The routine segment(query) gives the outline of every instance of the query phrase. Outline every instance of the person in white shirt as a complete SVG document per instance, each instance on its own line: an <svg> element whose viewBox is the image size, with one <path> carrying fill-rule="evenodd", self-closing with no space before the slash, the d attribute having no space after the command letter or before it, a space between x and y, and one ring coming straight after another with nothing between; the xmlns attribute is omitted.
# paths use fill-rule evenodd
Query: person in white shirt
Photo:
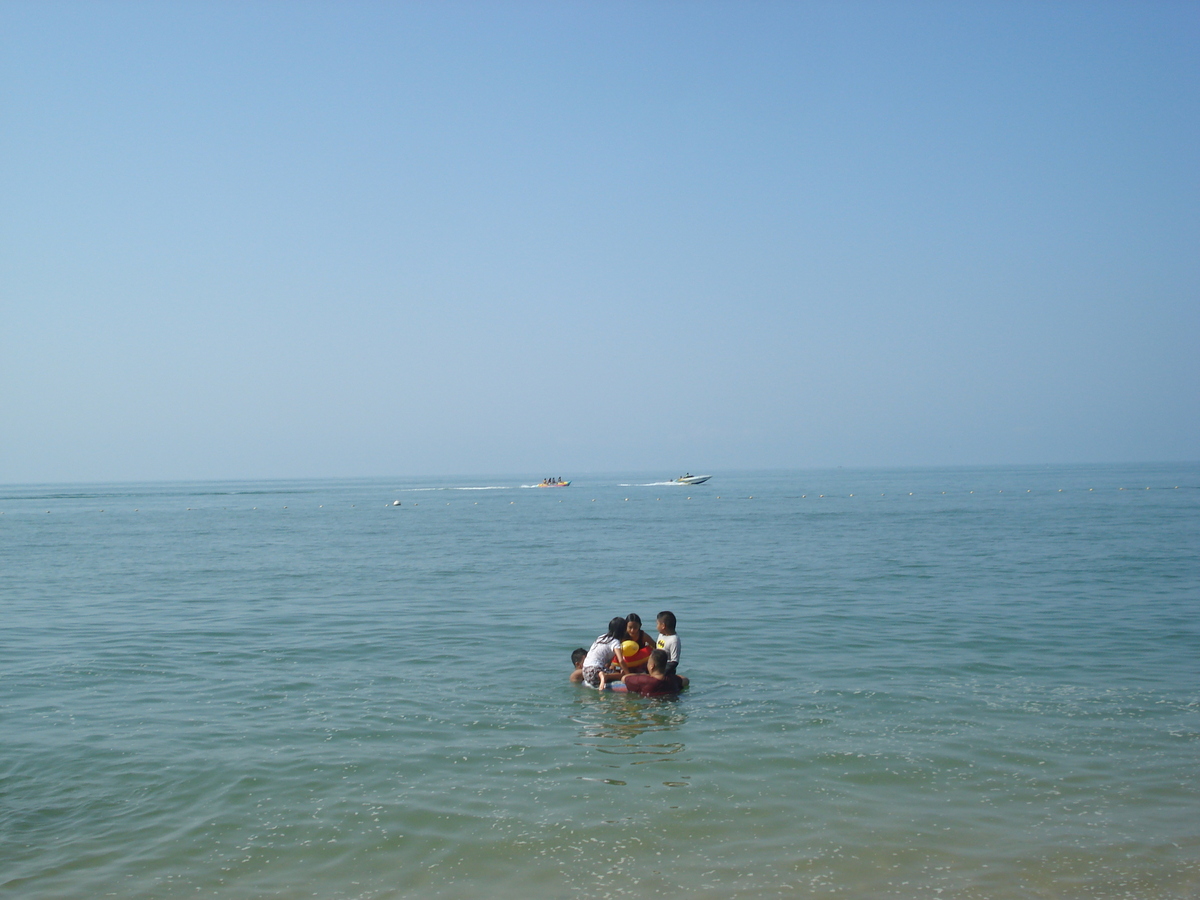
<svg viewBox="0 0 1200 900"><path fill-rule="evenodd" d="M601 684L600 674L614 664L620 669L622 675L629 673L621 651L621 645L625 638L627 624L624 617L616 617L610 620L608 631L597 638L588 651L582 665L582 681L590 687L598 688Z"/></svg>
<svg viewBox="0 0 1200 900"><path fill-rule="evenodd" d="M675 674L679 663L681 644L680 639L676 633L676 616L668 610L658 613L656 625L659 636L656 644L657 648L666 651L668 659L664 670L666 674Z"/></svg>

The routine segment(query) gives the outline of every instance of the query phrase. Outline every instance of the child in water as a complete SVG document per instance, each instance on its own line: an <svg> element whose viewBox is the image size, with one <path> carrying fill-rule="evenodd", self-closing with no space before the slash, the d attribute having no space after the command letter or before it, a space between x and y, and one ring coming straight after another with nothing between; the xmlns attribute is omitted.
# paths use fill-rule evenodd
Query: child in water
<svg viewBox="0 0 1200 900"><path fill-rule="evenodd" d="M582 665L582 682L595 689L601 687L603 673L614 661L622 676L629 673L621 651L621 644L626 638L627 621L622 617L616 617L609 621L608 631L597 638L587 653Z"/></svg>
<svg viewBox="0 0 1200 900"><path fill-rule="evenodd" d="M571 653L571 658L574 668L569 677L570 683L580 683L583 679L583 662L588 652L583 648L578 648Z"/></svg>
<svg viewBox="0 0 1200 900"><path fill-rule="evenodd" d="M645 673L646 669L646 661L645 656L655 648L655 642L642 628L642 620L638 614L634 613L627 616L626 640L637 645L639 655L644 647L648 651L645 655L639 656L640 662L632 662L627 658L629 671Z"/></svg>
<svg viewBox="0 0 1200 900"><path fill-rule="evenodd" d="M678 666L681 646L679 637L676 633L676 616L668 610L658 613L656 626L659 633L657 644L657 649L665 651L668 657L665 672L674 675Z"/></svg>
<svg viewBox="0 0 1200 900"><path fill-rule="evenodd" d="M627 692L650 696L671 695L679 693L688 683L688 678L665 672L668 656L667 651L655 649L650 655L647 661L647 674L632 673L624 676L623 683ZM600 689L604 690L610 684L602 673L601 678Z"/></svg>

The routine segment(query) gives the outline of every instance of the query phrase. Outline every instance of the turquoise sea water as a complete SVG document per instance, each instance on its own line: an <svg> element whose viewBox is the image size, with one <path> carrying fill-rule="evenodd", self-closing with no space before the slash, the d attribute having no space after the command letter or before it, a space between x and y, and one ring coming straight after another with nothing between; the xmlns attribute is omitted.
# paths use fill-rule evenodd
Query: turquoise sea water
<svg viewBox="0 0 1200 900"><path fill-rule="evenodd" d="M921 898L1196 898L1200 889L1200 465L1165 465L724 474L696 488L656 484L653 475L577 478L569 489L523 489L539 478L0 487L0 897L581 898L627 896ZM567 683L570 650L595 638L610 617L636 611L649 622L664 607L676 612L691 689L675 702L597 693Z"/></svg>

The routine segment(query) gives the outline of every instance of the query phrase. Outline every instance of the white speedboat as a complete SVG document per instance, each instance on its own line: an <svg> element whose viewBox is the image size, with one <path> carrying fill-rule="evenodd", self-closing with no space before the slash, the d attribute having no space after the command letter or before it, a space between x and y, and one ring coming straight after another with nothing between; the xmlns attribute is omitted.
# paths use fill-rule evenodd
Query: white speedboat
<svg viewBox="0 0 1200 900"><path fill-rule="evenodd" d="M674 482L687 485L697 485L705 482L712 477L708 475L696 476L690 474L686 474L679 477Z"/></svg>

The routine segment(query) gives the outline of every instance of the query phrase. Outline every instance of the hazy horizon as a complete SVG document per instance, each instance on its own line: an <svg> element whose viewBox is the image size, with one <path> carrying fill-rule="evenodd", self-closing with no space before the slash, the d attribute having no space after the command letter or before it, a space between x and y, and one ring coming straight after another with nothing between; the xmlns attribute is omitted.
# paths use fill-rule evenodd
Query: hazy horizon
<svg viewBox="0 0 1200 900"><path fill-rule="evenodd" d="M814 3L204 4L7 2L0 16L0 484L452 477L465 473L692 472L1177 462L1200 458L1200 15L1192 3Z"/></svg>
<svg viewBox="0 0 1200 900"><path fill-rule="evenodd" d="M517 483L496 486L507 488L527 487L544 477L562 477L566 480L585 485L629 477L663 477L663 481L638 486L666 485L684 471L660 469L574 471L549 475L538 472L454 472L434 474L392 473L345 476L323 476L116 480L102 481L12 482L0 483L0 488L21 489L43 487L131 486L221 484L245 484L321 482L344 483L395 481L400 483L509 481ZM908 472L925 474L943 472L949 475L972 471L1025 470L1041 472L1058 469L1077 471L1082 469L1157 468L1200 466L1200 460L1176 460L1172 461L1135 461L1066 463L980 464L929 466L845 466L839 465L784 468L750 468L715 470L689 470L691 474L712 476L707 489L719 489L723 479L733 477L836 473L874 475Z"/></svg>

